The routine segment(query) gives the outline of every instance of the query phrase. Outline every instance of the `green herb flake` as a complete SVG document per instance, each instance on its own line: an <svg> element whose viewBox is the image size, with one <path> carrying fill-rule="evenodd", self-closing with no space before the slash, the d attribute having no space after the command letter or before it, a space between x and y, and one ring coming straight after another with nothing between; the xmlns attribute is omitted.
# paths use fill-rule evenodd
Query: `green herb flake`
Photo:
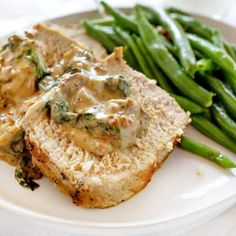
<svg viewBox="0 0 236 236"><path fill-rule="evenodd" d="M35 67L37 79L41 79L48 74L47 72L45 63L42 56L37 52L36 48L30 48L26 53L26 57Z"/></svg>
<svg viewBox="0 0 236 236"><path fill-rule="evenodd" d="M130 95L130 88L129 84L125 79L121 78L120 77L119 82L118 86L119 88L123 93L126 98L127 97Z"/></svg>
<svg viewBox="0 0 236 236"><path fill-rule="evenodd" d="M15 170L15 177L17 181L21 186L26 187L32 190L32 191L39 187L39 184L38 184L33 180L42 178L42 174L37 167L33 166L30 154L28 152L21 157Z"/></svg>
<svg viewBox="0 0 236 236"><path fill-rule="evenodd" d="M51 117L58 123L72 122L76 122L78 117L78 114L69 111L69 107L68 103L64 100L60 100L50 105L51 107Z"/></svg>
<svg viewBox="0 0 236 236"><path fill-rule="evenodd" d="M115 76L111 77L108 77L106 80L106 84L110 89L114 91L118 89L119 90L122 92L125 97L126 97L130 95L130 87L129 83L125 80L123 76Z"/></svg>

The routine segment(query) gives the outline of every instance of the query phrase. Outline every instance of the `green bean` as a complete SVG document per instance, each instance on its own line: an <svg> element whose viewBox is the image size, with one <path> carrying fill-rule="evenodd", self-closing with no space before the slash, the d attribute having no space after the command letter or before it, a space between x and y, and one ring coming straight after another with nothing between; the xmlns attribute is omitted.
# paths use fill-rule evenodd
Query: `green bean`
<svg viewBox="0 0 236 236"><path fill-rule="evenodd" d="M116 45L116 46L120 46L125 44L124 43L122 39L117 34L113 27L109 26L105 26L95 25L96 29L97 30L104 34L113 41Z"/></svg>
<svg viewBox="0 0 236 236"><path fill-rule="evenodd" d="M136 39L135 40L137 45L138 45L139 49L142 53L143 55L146 59L149 65L152 70L156 80L160 86L162 88L169 93L173 93L173 90L171 86L168 81L168 80L157 65L155 64L147 50L142 40L142 39L135 35L132 36Z"/></svg>
<svg viewBox="0 0 236 236"><path fill-rule="evenodd" d="M151 79L153 79L157 81L158 84L158 78L156 78L155 73L155 66L153 61L147 53L145 49L146 48L142 48L143 44L142 46L141 43L142 45L141 38L134 34L133 33L132 38L133 40L136 45L137 49L139 50L140 54L143 58L143 60L145 60L148 67L150 71L150 72L152 75Z"/></svg>
<svg viewBox="0 0 236 236"><path fill-rule="evenodd" d="M103 32L112 40L116 43L116 46L123 46L125 43L123 41L116 32L113 27L102 27L98 26L98 30L99 29Z"/></svg>
<svg viewBox="0 0 236 236"><path fill-rule="evenodd" d="M166 38L163 34L160 34L161 40L162 38L163 43L168 50L175 56L178 57L178 53L176 49L172 43L168 40ZM146 12L144 8L143 10L145 13L145 15L148 19L148 21L154 24L159 24L159 22L157 22L156 18L153 14L153 13L148 11L148 8Z"/></svg>
<svg viewBox="0 0 236 236"><path fill-rule="evenodd" d="M97 30L101 32L105 35L111 40L115 43L114 47L119 46L123 46L124 48L124 57L128 64L133 68L139 71L141 71L141 70L137 61L131 49L131 48L124 44L126 44L126 43L117 33L112 27L102 27L98 25L96 28Z"/></svg>
<svg viewBox="0 0 236 236"><path fill-rule="evenodd" d="M215 68L215 66L213 62L212 61L212 60L205 58L201 58L203 59L198 60L195 65L194 68L194 73L204 73L211 74Z"/></svg>
<svg viewBox="0 0 236 236"><path fill-rule="evenodd" d="M186 150L205 158L217 164L221 167L226 168L236 168L236 164L228 157L222 154L222 153L215 149L199 142L195 140L191 139L187 137L182 137L180 145L180 147Z"/></svg>
<svg viewBox="0 0 236 236"><path fill-rule="evenodd" d="M228 88L219 80L218 79L208 75L204 75L204 80L207 84L217 95L217 96L225 107L231 116L235 119L236 119L236 98Z"/></svg>
<svg viewBox="0 0 236 236"><path fill-rule="evenodd" d="M191 115L192 121L192 123L191 123L193 126L194 127L202 133L207 136L211 139L220 144L226 148L230 150L235 153L236 153L236 147L235 142L230 139L225 133L211 122L207 120L207 119L200 115L193 115L192 117Z"/></svg>
<svg viewBox="0 0 236 236"><path fill-rule="evenodd" d="M169 7L165 9L167 10L166 11L169 13L177 13L177 14L189 16L190 15L186 12L184 12L184 11L174 7Z"/></svg>
<svg viewBox="0 0 236 236"><path fill-rule="evenodd" d="M205 55L210 58L217 64L230 73L234 74L235 76L236 72L236 66L233 60L228 56L224 50L214 45L208 41L195 35L189 34L188 33L188 37L193 47L195 48L201 52Z"/></svg>
<svg viewBox="0 0 236 236"><path fill-rule="evenodd" d="M191 33L193 33L200 36L201 37L211 41L213 43L217 46L221 48L224 48L224 44L223 39L219 32L214 28L207 25L190 16L179 14L174 13L170 15L173 19L179 22L185 30Z"/></svg>
<svg viewBox="0 0 236 236"><path fill-rule="evenodd" d="M116 43L111 40L105 33L101 31L99 27L93 24L88 21L84 21L84 23L83 24L86 31L89 35L101 43L108 52L113 52L113 50L116 46Z"/></svg>
<svg viewBox="0 0 236 236"><path fill-rule="evenodd" d="M170 94L182 108L183 110L188 111L192 114L200 114L206 112L206 109L193 102L187 98L185 98L185 97L173 94Z"/></svg>
<svg viewBox="0 0 236 236"><path fill-rule="evenodd" d="M126 32L121 30L121 29L117 27L116 30L116 31L118 34L126 43L131 49L137 60L139 64L141 69L146 76L150 78L154 78L153 77L152 73L151 73L147 63L144 59L142 55L138 49L135 43L129 33Z"/></svg>
<svg viewBox="0 0 236 236"><path fill-rule="evenodd" d="M194 53L197 59L200 59L205 58L203 54L197 50L195 49L194 48Z"/></svg>
<svg viewBox="0 0 236 236"><path fill-rule="evenodd" d="M211 122L213 122L214 121L212 115L212 113L209 107L208 110L207 108L203 115L204 117L205 118Z"/></svg>
<svg viewBox="0 0 236 236"><path fill-rule="evenodd" d="M170 42L165 38L166 37L161 34L159 34L162 41L162 42L165 46L173 55L177 57L178 55L177 56L177 51L175 47L173 46L171 42Z"/></svg>
<svg viewBox="0 0 236 236"><path fill-rule="evenodd" d="M136 24L134 20L119 10L112 8L110 5L103 1L101 1L101 3L104 8L109 14L113 16L117 23L120 27L126 30L128 30L135 33L138 33L138 29Z"/></svg>
<svg viewBox="0 0 236 236"><path fill-rule="evenodd" d="M218 30L208 25L203 23L192 17L188 15L188 16L181 14L177 13L175 14L171 14L171 17L179 22L183 27L186 31L199 35L199 36L211 41L212 43L221 48L225 50L229 56L231 56L236 62L236 55L231 45L223 38Z"/></svg>
<svg viewBox="0 0 236 236"><path fill-rule="evenodd" d="M225 41L224 44L224 48L228 55L232 57L233 60L236 61L236 55L232 47L229 43Z"/></svg>
<svg viewBox="0 0 236 236"><path fill-rule="evenodd" d="M224 70L221 71L222 73L221 77L222 75L223 77L227 82L230 86L230 89L234 92L232 93L236 94L235 90L236 86L236 77L232 74Z"/></svg>
<svg viewBox="0 0 236 236"><path fill-rule="evenodd" d="M102 26L113 26L115 23L115 21L113 17L106 17L102 18L90 20L91 23L94 24Z"/></svg>
<svg viewBox="0 0 236 236"><path fill-rule="evenodd" d="M228 115L224 109L220 106L216 104L214 104L212 108L212 111L215 119L217 123L222 129L226 133L230 136L235 140L236 140L236 124Z"/></svg>
<svg viewBox="0 0 236 236"><path fill-rule="evenodd" d="M134 55L133 54L132 50L128 46L124 46L124 57L129 66L130 66L134 69L139 71L141 70L137 61Z"/></svg>
<svg viewBox="0 0 236 236"><path fill-rule="evenodd" d="M193 74L193 69L195 62L196 64L196 59L188 39L185 34L185 33L180 25L171 18L164 10L160 8L156 8L155 10L152 8L141 6L144 10L149 12L153 14L153 15L161 25L165 26L164 27L170 35L177 50L178 57L180 61L181 64L187 73L192 76Z"/></svg>
<svg viewBox="0 0 236 236"><path fill-rule="evenodd" d="M209 92L196 83L196 82L189 78L175 59L169 52L163 44L160 38L159 34L147 20L142 12L141 8L137 7L136 6L135 11L137 23L140 33L142 39L149 52L155 61L159 66L166 74L177 88L182 92L189 98L199 104L205 107L211 106L212 102L212 98L213 94Z"/></svg>
<svg viewBox="0 0 236 236"><path fill-rule="evenodd" d="M188 37L193 47L200 51L223 69L232 76L228 76L228 81L233 91L236 93L236 65L232 58L222 49L214 45L206 40L201 38L194 35L188 34Z"/></svg>
<svg viewBox="0 0 236 236"><path fill-rule="evenodd" d="M231 44L232 51L233 49L235 56L236 54L236 45L234 44L232 46Z"/></svg>
<svg viewBox="0 0 236 236"><path fill-rule="evenodd" d="M102 32L103 33L115 43L116 45L113 46L123 46L124 50L124 57L127 62L130 66L136 70L140 71L141 70L137 61L131 49L126 45L125 44L124 40L121 38L120 37L115 30L111 27L100 27L98 24L98 27L96 27L97 30Z"/></svg>
<svg viewBox="0 0 236 236"><path fill-rule="evenodd" d="M128 64L133 68L140 71L140 68L130 48L125 45L125 43L117 34L112 27L102 27L98 25L93 24L89 21L87 21L83 23L88 34L100 42L104 47L107 51L111 53L116 46L124 46L124 57Z"/></svg>

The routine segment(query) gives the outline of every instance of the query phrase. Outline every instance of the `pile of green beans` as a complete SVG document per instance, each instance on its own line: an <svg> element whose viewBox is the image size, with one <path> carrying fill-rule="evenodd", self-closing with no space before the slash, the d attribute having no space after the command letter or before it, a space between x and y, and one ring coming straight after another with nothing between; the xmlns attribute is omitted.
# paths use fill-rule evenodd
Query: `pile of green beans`
<svg viewBox="0 0 236 236"><path fill-rule="evenodd" d="M88 34L102 44L109 54L115 47L124 46L124 57L129 65L133 68L143 73L150 79L156 80L157 84L172 96L183 109L191 113L192 124L195 128L208 137L236 154L236 47L227 42L218 30L200 21L187 13L175 8L169 8L165 10L160 8L155 8L139 5L135 6L130 15L126 14L119 10L112 7L102 0L101 4L108 15L101 19L89 20L84 21L84 27ZM203 157L214 162L224 168L235 168L236 166L230 159L216 150L186 137L183 137L180 147Z"/></svg>

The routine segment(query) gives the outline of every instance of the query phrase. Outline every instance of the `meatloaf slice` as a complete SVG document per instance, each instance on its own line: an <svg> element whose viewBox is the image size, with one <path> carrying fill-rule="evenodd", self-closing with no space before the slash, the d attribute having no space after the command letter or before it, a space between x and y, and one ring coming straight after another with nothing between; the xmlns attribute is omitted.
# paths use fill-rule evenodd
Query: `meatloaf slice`
<svg viewBox="0 0 236 236"><path fill-rule="evenodd" d="M24 128L26 132L26 139L31 147L31 151L33 155L33 162L52 183L62 192L72 197L74 203L82 207L97 208L104 208L113 206L123 201L128 199L138 192L143 189L150 180L155 170L159 168L168 155L173 149L175 143L179 141L187 125L190 121L189 114L184 112L172 97L171 97L153 81L129 67L123 59L123 53L122 48L117 48L114 53L107 57L100 65L111 75L121 75L129 80L131 93L130 97L134 99L140 106L146 117L146 121L141 133L142 135L137 138L136 144L124 149L120 149L114 152L99 157L86 151L75 145L65 133L61 126L45 114L41 115L39 113L47 113L40 106L40 102L29 109L24 121Z"/></svg>

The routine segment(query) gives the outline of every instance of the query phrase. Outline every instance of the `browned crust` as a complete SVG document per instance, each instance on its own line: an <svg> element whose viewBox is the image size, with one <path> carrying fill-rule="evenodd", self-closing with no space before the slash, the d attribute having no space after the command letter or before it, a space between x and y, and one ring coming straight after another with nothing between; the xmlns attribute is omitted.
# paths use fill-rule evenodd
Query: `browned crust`
<svg viewBox="0 0 236 236"><path fill-rule="evenodd" d="M137 192L139 191L147 185L151 180L152 175L157 171L157 169L161 168L166 159L168 158L171 153L174 149L177 144L180 137L178 136L177 136L174 138L173 145L174 146L172 151L170 153L166 153L168 154L162 159L162 161L157 162L152 165L149 171L147 171L145 184L144 184L142 188L137 191Z"/></svg>
<svg viewBox="0 0 236 236"><path fill-rule="evenodd" d="M61 171L54 162L52 162L48 156L41 151L36 142L29 142L29 144L31 148L32 160L33 164L37 166L43 174L45 176L62 192L67 195L74 196L77 190L71 184L68 180L68 178L65 173L61 172ZM26 140L28 140L27 136L26 135Z"/></svg>
<svg viewBox="0 0 236 236"><path fill-rule="evenodd" d="M121 199L114 204L109 206L104 206L102 200L102 196L95 196L93 191L92 193L88 190L84 190L73 185L66 173L63 173L59 167L53 162L50 159L45 153L43 153L37 143L29 140L26 135L26 139L29 143L31 147L32 159L33 163L38 167L43 174L45 176L52 182L55 187L66 195L69 195L72 199L73 203L79 206L93 208L105 208L113 206L132 197L132 196L140 191L150 182L152 177L156 170L160 168L169 155L171 153L167 153L163 160L156 162L149 166L146 170L138 172L136 175L141 180L139 185L132 189L130 189L132 193L125 199ZM176 145L180 137L176 136L174 139L174 145Z"/></svg>

